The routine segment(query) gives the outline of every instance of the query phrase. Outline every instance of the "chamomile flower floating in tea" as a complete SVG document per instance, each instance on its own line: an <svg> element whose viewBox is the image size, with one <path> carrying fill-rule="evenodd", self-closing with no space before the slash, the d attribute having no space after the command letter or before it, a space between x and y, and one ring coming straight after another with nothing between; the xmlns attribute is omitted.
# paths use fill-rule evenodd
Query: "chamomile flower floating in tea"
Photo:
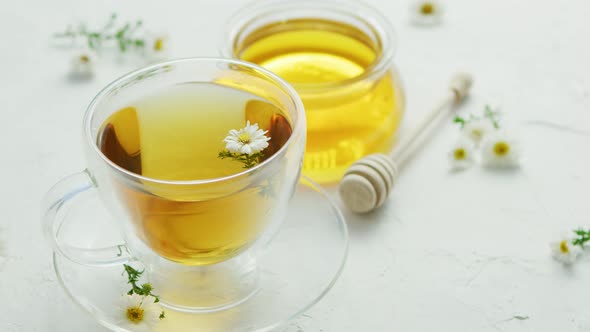
<svg viewBox="0 0 590 332"><path fill-rule="evenodd" d="M267 131L260 130L257 123L252 125L247 121L246 127L239 130L232 129L224 140L226 143L226 148L229 152L234 153L246 154L251 155L260 152L269 146L268 142L271 138L266 136Z"/></svg>
<svg viewBox="0 0 590 332"><path fill-rule="evenodd" d="M452 169L459 170L465 169L471 166L474 162L474 152L473 143L468 139L464 137L460 137L455 144L454 144L449 152L449 159Z"/></svg>
<svg viewBox="0 0 590 332"><path fill-rule="evenodd" d="M422 1L424 0L413 1L410 8L411 22L416 25L425 26L429 26L436 25L442 22L443 8L442 4L438 1L434 0L430 0Z"/></svg>
<svg viewBox="0 0 590 332"><path fill-rule="evenodd" d="M482 144L481 150L482 156L482 164L487 167L494 168L508 168L517 167L519 162L520 152L517 141L511 136L505 132L500 131L486 138Z"/></svg>
<svg viewBox="0 0 590 332"><path fill-rule="evenodd" d="M135 294L130 295L122 295L120 299L120 303L117 307L117 316L119 316L118 321L120 325L133 331L152 331L159 321L164 318L162 308L152 298Z"/></svg>
<svg viewBox="0 0 590 332"><path fill-rule="evenodd" d="M552 256L557 260L565 264L569 265L574 263L582 253L582 248L578 245L574 245L574 239L570 237L566 236L562 236L559 240L551 243L550 246L552 252Z"/></svg>
<svg viewBox="0 0 590 332"><path fill-rule="evenodd" d="M271 138L266 136L268 130L266 131L259 129L258 124L251 125L249 121L247 121L246 127L238 130L233 129L229 131L228 136L222 141L226 143L226 150L220 152L218 156L222 159L229 158L244 163L244 168L250 168L257 164L262 156L262 151L269 146L268 142Z"/></svg>

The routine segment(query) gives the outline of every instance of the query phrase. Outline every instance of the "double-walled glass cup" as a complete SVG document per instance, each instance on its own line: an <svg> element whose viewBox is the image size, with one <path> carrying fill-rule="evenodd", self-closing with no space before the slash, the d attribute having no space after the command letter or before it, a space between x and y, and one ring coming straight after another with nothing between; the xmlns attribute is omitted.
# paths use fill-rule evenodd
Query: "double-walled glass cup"
<svg viewBox="0 0 590 332"><path fill-rule="evenodd" d="M102 90L89 105L84 118L84 133L83 140L88 168L82 172L69 176L55 185L46 196L43 213L44 229L56 252L77 263L96 266L109 266L137 260L145 266L148 279L158 291L164 305L186 311L208 311L221 309L237 304L255 291L257 286L256 257L276 232L285 216L287 205L299 180L305 143L306 123L302 103L292 87L276 75L258 66L237 60L196 58L177 60L156 64L121 77ZM292 129L291 135L283 146L271 156L254 167L226 177L203 180L172 181L146 177L124 169L105 156L97 144L100 139L102 125L109 116L139 99L175 85L190 83L211 83L242 90L260 98L281 110ZM59 240L60 222L81 196L94 191L101 197L104 206L114 218L113 229L120 231L124 242L102 248L79 248ZM195 113L215 110L194 109ZM166 110L162 109L161 117L167 117ZM211 141L202 144L221 144Z"/></svg>
<svg viewBox="0 0 590 332"><path fill-rule="evenodd" d="M346 0L259 0L236 12L229 22L221 49L222 55L255 63L275 73L294 86L305 105L308 129L303 172L317 182L333 182L339 180L348 166L365 155L389 152L393 146L404 109L404 99L401 82L394 66L395 39L393 29L387 19L378 11L358 1Z"/></svg>

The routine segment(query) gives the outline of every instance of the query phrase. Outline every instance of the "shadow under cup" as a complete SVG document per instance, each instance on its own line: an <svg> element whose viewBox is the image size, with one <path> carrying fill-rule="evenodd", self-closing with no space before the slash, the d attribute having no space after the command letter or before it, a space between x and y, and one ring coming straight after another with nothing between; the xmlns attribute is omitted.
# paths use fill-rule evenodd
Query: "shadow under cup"
<svg viewBox="0 0 590 332"><path fill-rule="evenodd" d="M161 294L163 301L183 307L204 307L219 306L234 302L251 290L240 289L253 287L256 252L272 239L284 218L288 202L299 179L305 143L305 117L300 99L291 87L277 76L255 65L240 61L217 59L184 59L154 65L127 75L106 87L91 103L86 114L84 128L89 172L107 209L116 217L116 227L121 230L131 255L145 265L152 282ZM97 143L104 134L102 125L109 116L139 99L175 85L187 83L210 83L241 90L256 96L280 110L293 130L282 147L253 168L226 177L206 180L170 181L145 177L122 168L104 155ZM214 139L202 144L216 144L223 148L223 144ZM272 132L271 121L260 126ZM195 112L211 112L216 110L195 109ZM241 284L239 291L227 286ZM206 289L208 295L211 301L201 292Z"/></svg>

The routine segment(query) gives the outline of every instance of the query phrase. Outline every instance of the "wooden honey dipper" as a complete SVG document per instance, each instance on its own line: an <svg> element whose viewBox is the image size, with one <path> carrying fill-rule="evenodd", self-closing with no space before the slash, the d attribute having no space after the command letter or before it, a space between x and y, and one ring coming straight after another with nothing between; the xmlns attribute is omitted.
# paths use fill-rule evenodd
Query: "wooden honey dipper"
<svg viewBox="0 0 590 332"><path fill-rule="evenodd" d="M450 83L448 95L442 100L439 105L428 114L424 118L413 131L402 140L391 155L379 154L369 155L352 164L345 173L340 183L339 188L340 197L346 206L356 213L367 213L381 206L392 190L399 176L398 169L418 148L421 142L418 138L424 133L428 126L432 123L442 114L453 109L461 103L468 94L473 82L472 75L461 73L455 75Z"/></svg>

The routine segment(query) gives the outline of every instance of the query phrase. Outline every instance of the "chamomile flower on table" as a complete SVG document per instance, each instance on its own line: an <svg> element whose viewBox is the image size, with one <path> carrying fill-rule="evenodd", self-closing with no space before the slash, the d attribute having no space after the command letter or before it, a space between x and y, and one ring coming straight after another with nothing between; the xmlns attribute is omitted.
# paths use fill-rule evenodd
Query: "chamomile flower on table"
<svg viewBox="0 0 590 332"><path fill-rule="evenodd" d="M470 121L465 124L462 129L462 133L476 144L478 144L487 136L491 134L496 130L493 125L488 119L483 119L479 118Z"/></svg>
<svg viewBox="0 0 590 332"><path fill-rule="evenodd" d="M116 307L117 312L116 314L120 325L132 331L136 331L141 332L146 331L151 331L161 319L162 313L162 308L158 304L154 302L154 298L147 296L143 296L135 294L129 295L126 294L121 297L119 306Z"/></svg>
<svg viewBox="0 0 590 332"><path fill-rule="evenodd" d="M145 54L149 60L162 60L167 57L170 46L170 41L168 35L164 33L155 34L153 33L148 33L144 41L144 46Z"/></svg>
<svg viewBox="0 0 590 332"><path fill-rule="evenodd" d="M89 79L93 77L95 72L95 67L98 61L98 56L94 51L89 48L82 48L84 49L74 51L71 61L71 65L70 74L72 78L79 79Z"/></svg>
<svg viewBox="0 0 590 332"><path fill-rule="evenodd" d="M474 147L472 142L468 139L464 137L460 137L455 143L450 150L448 154L450 165L453 170L462 170L470 167L474 162Z"/></svg>
<svg viewBox="0 0 590 332"><path fill-rule="evenodd" d="M496 131L496 132L484 139L481 148L482 164L486 167L493 168L512 168L517 167L519 163L520 153L519 145L515 138L504 131Z"/></svg>
<svg viewBox="0 0 590 332"><path fill-rule="evenodd" d="M415 0L411 3L410 10L410 20L412 24L422 26L433 26L441 23L444 9L442 4L438 1L434 0Z"/></svg>
<svg viewBox="0 0 590 332"><path fill-rule="evenodd" d="M560 262L564 264L569 265L573 264L583 252L582 248L579 246L574 244L574 239L570 237L563 235L559 240L551 243L550 246L553 258Z"/></svg>
<svg viewBox="0 0 590 332"><path fill-rule="evenodd" d="M223 141L226 145L224 150L219 153L218 157L221 159L229 158L244 164L244 168L250 168L254 166L260 161L263 156L262 151L269 146L268 142L271 138L265 135L269 132L261 129L257 123L251 125L249 121L247 121L246 127L237 130L235 129L231 129Z"/></svg>

